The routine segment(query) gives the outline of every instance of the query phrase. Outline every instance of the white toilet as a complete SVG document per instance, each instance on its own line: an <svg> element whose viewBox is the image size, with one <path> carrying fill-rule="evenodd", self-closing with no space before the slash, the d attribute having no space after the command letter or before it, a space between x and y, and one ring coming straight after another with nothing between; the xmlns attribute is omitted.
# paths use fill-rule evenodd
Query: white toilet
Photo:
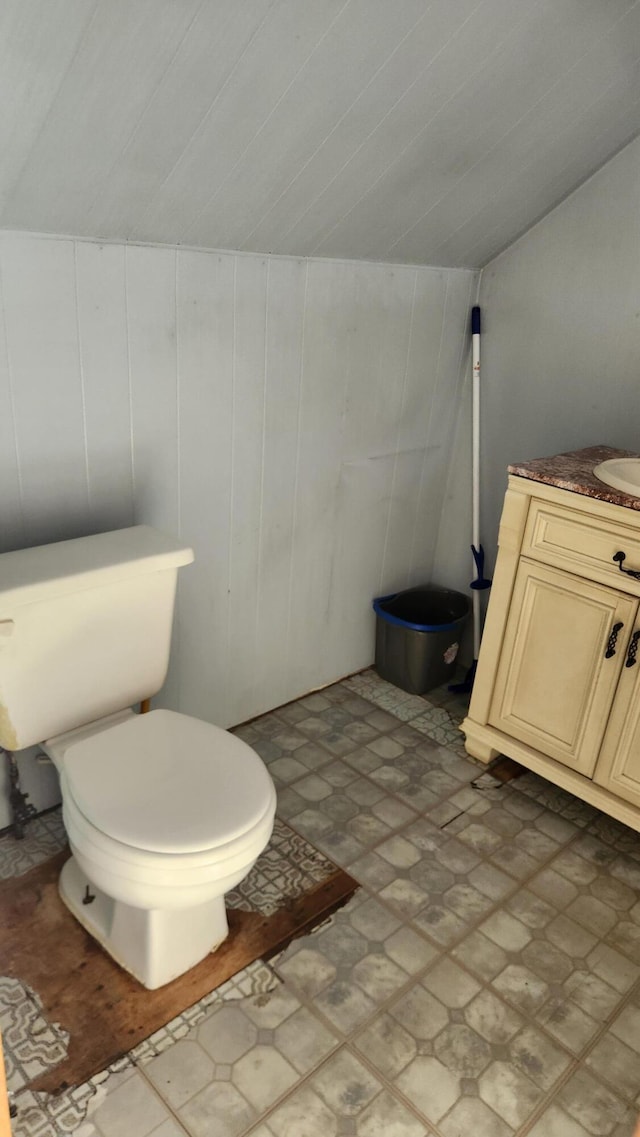
<svg viewBox="0 0 640 1137"><path fill-rule="evenodd" d="M167 672L178 567L194 560L192 551L148 526L136 527L0 555L0 745L14 752L39 742L60 772L64 822L73 854L60 876L60 893L69 910L116 961L149 989L160 987L185 972L221 944L228 932L224 895L245 877L271 838L277 796L261 757L238 738L208 723L164 709L137 715L130 707L160 690Z"/></svg>

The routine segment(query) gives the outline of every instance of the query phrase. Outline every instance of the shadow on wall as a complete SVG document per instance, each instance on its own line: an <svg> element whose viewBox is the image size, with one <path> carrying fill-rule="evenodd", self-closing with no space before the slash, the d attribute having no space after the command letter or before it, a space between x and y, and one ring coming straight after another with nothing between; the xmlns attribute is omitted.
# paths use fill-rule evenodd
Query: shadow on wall
<svg viewBox="0 0 640 1137"><path fill-rule="evenodd" d="M23 472L21 489L11 501L5 481L0 492L0 511L4 520L0 537L0 553L66 540L130 526L135 523L131 487L124 489L122 476L123 454L100 455L101 476L99 489L87 489L84 502L79 505L77 495L72 505L65 498L65 487L69 482L62 475L65 469L65 462L41 464L29 477ZM103 472L110 468L114 471L112 481ZM55 486L60 485L59 499L56 498Z"/></svg>

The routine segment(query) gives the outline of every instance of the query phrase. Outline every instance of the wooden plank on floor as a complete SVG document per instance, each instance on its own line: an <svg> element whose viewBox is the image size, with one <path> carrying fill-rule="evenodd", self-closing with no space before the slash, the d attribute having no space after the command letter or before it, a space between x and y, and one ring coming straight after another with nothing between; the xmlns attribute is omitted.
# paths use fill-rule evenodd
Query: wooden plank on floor
<svg viewBox="0 0 640 1137"><path fill-rule="evenodd" d="M235 909L229 910L230 935L220 948L184 975L156 991L147 990L114 963L67 910L60 899L57 884L60 868L69 854L65 851L20 877L0 882L0 905L4 916L0 933L0 974L23 981L41 998L44 1016L70 1034L67 1059L33 1081L29 1088L54 1094L82 1083L111 1064L255 960L269 958L341 906L358 887L357 882L340 868L300 897L286 901L272 917Z"/></svg>

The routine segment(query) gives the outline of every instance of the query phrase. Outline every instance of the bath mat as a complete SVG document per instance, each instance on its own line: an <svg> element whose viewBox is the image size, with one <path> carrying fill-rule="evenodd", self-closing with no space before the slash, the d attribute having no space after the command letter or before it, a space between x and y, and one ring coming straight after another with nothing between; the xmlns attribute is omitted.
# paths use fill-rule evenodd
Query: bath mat
<svg viewBox="0 0 640 1137"><path fill-rule="evenodd" d="M148 991L113 962L68 912L58 896L57 878L69 851L63 851L20 876L0 882L0 974L23 985L36 995L43 1019L60 1038L68 1038L66 1053L51 1051L44 1035L41 1042L49 1051L49 1061L39 1064L34 1053L28 1088L53 1094L85 1083L252 962L271 957L295 937L311 929L354 894L358 883L283 822L276 821L272 840L246 880L228 898L230 935L220 949L175 981L155 991ZM2 1033L7 1059L11 1064L11 1030ZM23 1043L19 1029L15 1028L15 1048Z"/></svg>

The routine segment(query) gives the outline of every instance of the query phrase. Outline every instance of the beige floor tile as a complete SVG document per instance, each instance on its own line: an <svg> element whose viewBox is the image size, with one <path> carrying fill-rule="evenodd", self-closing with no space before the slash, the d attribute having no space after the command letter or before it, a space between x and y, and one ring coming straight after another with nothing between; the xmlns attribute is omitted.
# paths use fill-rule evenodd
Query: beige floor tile
<svg viewBox="0 0 640 1137"><path fill-rule="evenodd" d="M181 1040L167 1050L144 1067L144 1074L154 1085L160 1095L174 1108L180 1108L196 1093L213 1080L214 1064L199 1044L194 1041Z"/></svg>
<svg viewBox="0 0 640 1137"><path fill-rule="evenodd" d="M575 1054L579 1053L593 1040L599 1029L599 1024L576 1005L570 1001L562 998L551 998L538 1014L537 1019L551 1035Z"/></svg>
<svg viewBox="0 0 640 1137"><path fill-rule="evenodd" d="M543 1091L528 1078L506 1061L492 1063L478 1079L480 1097L498 1116L515 1130L525 1123L530 1117L543 1096Z"/></svg>
<svg viewBox="0 0 640 1137"><path fill-rule="evenodd" d="M613 948L604 943L599 943L587 957L587 963L593 972L612 986L621 994L625 994L630 988L640 975L640 967L635 963L629 960Z"/></svg>
<svg viewBox="0 0 640 1137"><path fill-rule="evenodd" d="M381 942L385 940L400 927L400 920L376 901L372 899L367 899L354 908L351 907L350 924L355 930L370 941Z"/></svg>
<svg viewBox="0 0 640 1137"><path fill-rule="evenodd" d="M175 1119L171 1118L161 1124L158 1128L153 1130L149 1137L189 1137L186 1131Z"/></svg>
<svg viewBox="0 0 640 1137"><path fill-rule="evenodd" d="M509 1001L524 1013L533 1013L546 1002L551 990L550 986L526 967L512 962L494 980L493 987Z"/></svg>
<svg viewBox="0 0 640 1137"><path fill-rule="evenodd" d="M421 855L418 849L407 840L401 836L395 836L389 838L377 848L377 853L390 863L393 867L400 868L409 868L421 860Z"/></svg>
<svg viewBox="0 0 640 1137"><path fill-rule="evenodd" d="M350 832L362 847L376 844L391 833L390 828L371 813L360 812L349 821ZM354 796L354 787L349 787L349 795Z"/></svg>
<svg viewBox="0 0 640 1137"><path fill-rule="evenodd" d="M404 1068L418 1055L418 1040L404 1028L398 1020L389 1014L384 1013L375 1017L373 1022L356 1037L354 1045L388 1080L393 1081Z"/></svg>
<svg viewBox="0 0 640 1137"><path fill-rule="evenodd" d="M104 1137L130 1137L134 1133L139 1137L146 1137L170 1117L168 1110L139 1072L135 1071L124 1083L107 1095L105 1102L93 1113L91 1119Z"/></svg>
<svg viewBox="0 0 640 1137"><path fill-rule="evenodd" d="M301 1007L274 1030L274 1044L280 1052L300 1074L305 1074L323 1060L338 1044L336 1039L326 1027L305 1007Z"/></svg>
<svg viewBox="0 0 640 1137"><path fill-rule="evenodd" d="M485 1070L491 1061L492 1051L489 1043L467 1024L462 1022L452 1022L434 1039L433 1050L444 1067L463 1079L475 1079Z"/></svg>
<svg viewBox="0 0 640 1137"><path fill-rule="evenodd" d="M309 1084L336 1116L342 1118L353 1118L358 1116L380 1091L383 1086L350 1050L342 1049L325 1063L321 1070L311 1077Z"/></svg>
<svg viewBox="0 0 640 1137"><path fill-rule="evenodd" d="M620 999L618 991L588 970L581 969L572 973L563 986L565 993L584 1011L600 1023L609 1017L619 1003Z"/></svg>
<svg viewBox="0 0 640 1137"><path fill-rule="evenodd" d="M317 999L317 1006L336 1028L346 1035L350 1034L375 1012L376 1006L375 1002L367 996L360 986L346 981L337 981L323 991Z"/></svg>
<svg viewBox="0 0 640 1137"><path fill-rule="evenodd" d="M392 798L384 797L372 806L372 813L390 827L395 828L406 824L417 817L416 812L405 804Z"/></svg>
<svg viewBox="0 0 640 1137"><path fill-rule="evenodd" d="M217 1063L228 1065L233 1063L245 1054L257 1042L257 1028L244 1014L240 1005L227 1005L220 1008L200 1025L198 1032L198 1041L206 1053Z"/></svg>
<svg viewBox="0 0 640 1137"><path fill-rule="evenodd" d="M586 1060L586 1066L616 1091L632 1101L640 1104L640 1080L638 1076L638 1054L608 1031L590 1053Z"/></svg>
<svg viewBox="0 0 640 1137"><path fill-rule="evenodd" d="M504 950L490 940L479 931L474 931L459 943L452 951L453 956L484 980L491 980L507 966L509 958Z"/></svg>
<svg viewBox="0 0 640 1137"><path fill-rule="evenodd" d="M244 1097L258 1112L262 1112L269 1107L298 1081L298 1071L271 1045L256 1045L234 1065L232 1076L233 1082Z"/></svg>
<svg viewBox="0 0 640 1137"><path fill-rule="evenodd" d="M241 1001L242 1011L255 1025L260 1030L273 1030L282 1023L297 1010L300 1004L295 995L284 986L279 986L269 993Z"/></svg>
<svg viewBox="0 0 640 1137"><path fill-rule="evenodd" d="M437 1059L429 1056L418 1056L403 1070L396 1080L396 1084L402 1092L423 1115L436 1125L459 1098L461 1090L460 1080Z"/></svg>
<svg viewBox="0 0 640 1137"><path fill-rule="evenodd" d="M385 940L385 953L408 974L412 975L420 971L435 959L438 954L438 950L422 936L409 927L402 926Z"/></svg>
<svg viewBox="0 0 640 1137"><path fill-rule="evenodd" d="M587 1130L556 1104L551 1104L530 1131L529 1137L593 1137Z"/></svg>
<svg viewBox="0 0 640 1137"><path fill-rule="evenodd" d="M482 991L465 1007L464 1016L468 1024L490 1043L501 1045L506 1044L516 1033L523 1021L521 1016L509 1008L488 991Z"/></svg>
<svg viewBox="0 0 640 1137"><path fill-rule="evenodd" d="M398 911L400 915L406 918L410 918L414 916L424 908L428 900L428 893L412 881L404 878L391 878L380 890L380 895L384 900Z"/></svg>
<svg viewBox="0 0 640 1137"><path fill-rule="evenodd" d="M626 1044L637 1053L640 1054L640 1008L632 1004L626 1007L614 1021L611 1026L611 1030L612 1034Z"/></svg>
<svg viewBox="0 0 640 1137"><path fill-rule="evenodd" d="M361 989L373 1000L377 1003L384 1001L403 986L407 979L407 973L384 954L380 953L368 955L354 966L352 970L352 977Z"/></svg>
<svg viewBox="0 0 640 1137"><path fill-rule="evenodd" d="M192 1137L233 1137L240 1137L258 1117L256 1112L236 1088L230 1082L214 1082L194 1096L179 1112L179 1119ZM134 1131L130 1129L127 1137L131 1137Z"/></svg>
<svg viewBox="0 0 640 1137"><path fill-rule="evenodd" d="M268 1118L268 1132L277 1137L310 1137L335 1137L338 1130L338 1119L331 1109L308 1084L294 1091Z"/></svg>
<svg viewBox="0 0 640 1137"><path fill-rule="evenodd" d="M334 981L336 976L336 966L325 957L321 952L314 949L305 947L289 957L279 961L277 967L278 973L296 989L306 996L311 998L317 995Z"/></svg>
<svg viewBox="0 0 640 1137"><path fill-rule="evenodd" d="M556 1043L546 1034L532 1025L526 1024L522 1030L510 1041L507 1053L509 1061L514 1068L524 1074L547 1093L558 1080L562 1077L572 1061L571 1055Z"/></svg>
<svg viewBox="0 0 640 1137"><path fill-rule="evenodd" d="M626 1112L626 1104L585 1069L577 1071L558 1093L557 1102L573 1119L584 1126L589 1133L602 1137L610 1137L619 1121L623 1118Z"/></svg>
<svg viewBox="0 0 640 1137"><path fill-rule="evenodd" d="M364 1109L356 1121L355 1134L359 1137L424 1137L425 1132L423 1123L398 1100L385 1090L369 1106Z"/></svg>
<svg viewBox="0 0 640 1137"><path fill-rule="evenodd" d="M531 941L531 933L527 927L508 912L500 911L495 913L481 925L482 933L505 951L512 953L520 952Z"/></svg>
<svg viewBox="0 0 640 1137"><path fill-rule="evenodd" d="M440 1124L440 1128L444 1137L466 1137L469 1133L476 1137L511 1137L514 1130L503 1121L483 1102L475 1098L462 1098Z"/></svg>
<svg viewBox="0 0 640 1137"><path fill-rule="evenodd" d="M392 1015L419 1042L429 1041L436 1037L449 1021L449 1015L443 1004L421 985L417 984L390 1006L389 1010Z"/></svg>
<svg viewBox="0 0 640 1137"><path fill-rule="evenodd" d="M478 982L449 958L446 957L432 967L422 981L423 985L443 1004L448 1008L459 1009L467 1005L472 998L479 992L481 988Z"/></svg>

